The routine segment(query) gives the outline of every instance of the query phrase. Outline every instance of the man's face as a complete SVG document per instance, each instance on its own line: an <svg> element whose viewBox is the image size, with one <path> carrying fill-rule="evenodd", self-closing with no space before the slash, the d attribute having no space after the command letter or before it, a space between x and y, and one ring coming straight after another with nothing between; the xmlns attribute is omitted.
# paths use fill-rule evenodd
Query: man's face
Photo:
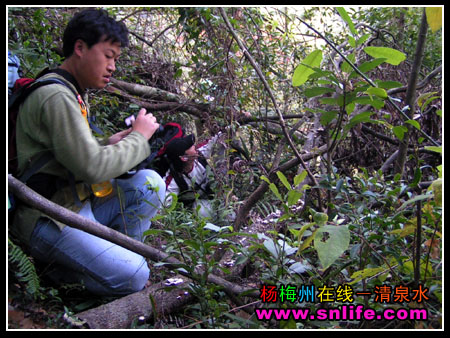
<svg viewBox="0 0 450 338"><path fill-rule="evenodd" d="M109 41L102 41L89 48L87 46L83 41L79 40L83 45L79 47L80 63L78 69L78 79L83 89L89 88L98 89L104 88L109 82L112 75L116 68L115 63L119 57L121 52L120 43L112 43Z"/></svg>
<svg viewBox="0 0 450 338"><path fill-rule="evenodd" d="M195 147L195 144L185 151L184 155L183 155L180 157L182 161L186 162L187 165L191 164L195 161L198 156L198 153Z"/></svg>

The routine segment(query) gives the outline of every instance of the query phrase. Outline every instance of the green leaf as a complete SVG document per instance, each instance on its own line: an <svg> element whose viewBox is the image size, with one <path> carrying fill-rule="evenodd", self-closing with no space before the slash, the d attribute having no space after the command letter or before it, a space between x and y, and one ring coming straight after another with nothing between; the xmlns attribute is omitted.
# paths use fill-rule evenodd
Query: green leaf
<svg viewBox="0 0 450 338"><path fill-rule="evenodd" d="M356 125L358 123L365 122L369 122L372 115L376 113L375 112L365 111L367 112L363 112L356 115L349 121L349 124L352 126Z"/></svg>
<svg viewBox="0 0 450 338"><path fill-rule="evenodd" d="M303 193L300 191L293 189L294 190L289 190L287 197L287 200L288 206L292 206L297 204L298 200L302 197Z"/></svg>
<svg viewBox="0 0 450 338"><path fill-rule="evenodd" d="M353 71L353 69L350 64L346 61L344 61L341 66L341 70L344 72L349 73ZM349 54L347 57L347 58L353 65L355 62L356 58L354 54Z"/></svg>
<svg viewBox="0 0 450 338"><path fill-rule="evenodd" d="M334 105L338 106L339 104L338 100L337 98L329 97L323 97L325 98L320 98L319 101L320 103L328 105Z"/></svg>
<svg viewBox="0 0 450 338"><path fill-rule="evenodd" d="M438 153L442 154L442 146L425 146L424 148L427 150L433 151Z"/></svg>
<svg viewBox="0 0 450 338"><path fill-rule="evenodd" d="M362 270L354 272L351 277L354 280L349 283L349 285L350 285L354 284L362 280L362 279L369 278L376 275L380 273L386 269L384 265L379 267L375 268L369 268Z"/></svg>
<svg viewBox="0 0 450 338"><path fill-rule="evenodd" d="M442 8L440 7L427 7L426 10L427 21L433 33L434 33L442 27Z"/></svg>
<svg viewBox="0 0 450 338"><path fill-rule="evenodd" d="M318 229L316 229L312 234L303 241L299 249L299 251L302 251L309 247L311 243L315 238L318 232ZM313 222L312 224L314 224Z"/></svg>
<svg viewBox="0 0 450 338"><path fill-rule="evenodd" d="M376 87L371 87L366 90L366 93L370 95L374 95L381 98L387 98L387 93L384 89Z"/></svg>
<svg viewBox="0 0 450 338"><path fill-rule="evenodd" d="M283 172L278 171L276 173L278 177L285 187L289 190L293 189L292 188L288 181L287 180L286 176L282 173Z"/></svg>
<svg viewBox="0 0 450 338"><path fill-rule="evenodd" d="M385 47L372 47L368 46L370 47L365 47L364 50L367 54L375 58L384 58L386 62L392 65L398 65L403 61L407 58L406 57L405 54L397 50L391 48Z"/></svg>
<svg viewBox="0 0 450 338"><path fill-rule="evenodd" d="M420 124L415 120L408 120L404 122L407 123L415 127L416 129L421 130Z"/></svg>
<svg viewBox="0 0 450 338"><path fill-rule="evenodd" d="M356 46L356 42L354 37L350 35L348 35L348 39L349 45L353 48L357 47Z"/></svg>
<svg viewBox="0 0 450 338"><path fill-rule="evenodd" d="M275 184L271 183L270 182L269 187L270 189L280 201L283 201L283 199L280 193L279 192L279 191Z"/></svg>
<svg viewBox="0 0 450 338"><path fill-rule="evenodd" d="M426 92L428 93L421 94L417 99L417 104L421 107L423 106L425 101L427 101L427 99L433 95L437 94L437 92Z"/></svg>
<svg viewBox="0 0 450 338"><path fill-rule="evenodd" d="M338 114L338 112L334 111L330 111L328 112L326 111L321 114L321 116L320 121L323 126L325 126L329 124L329 123L335 119Z"/></svg>
<svg viewBox="0 0 450 338"><path fill-rule="evenodd" d="M384 100L380 100L376 98L371 98L368 96L362 96L354 99L353 102L356 103L363 105L369 104L370 105L376 109L381 109L384 105Z"/></svg>
<svg viewBox="0 0 450 338"><path fill-rule="evenodd" d="M432 96L438 92L428 92L428 93L421 94L417 100L417 104L421 107L421 112L425 112L424 111L429 104L434 100L436 99L440 99L440 96Z"/></svg>
<svg viewBox="0 0 450 338"><path fill-rule="evenodd" d="M261 180L263 180L269 184L271 183L268 178L264 175L261 175Z"/></svg>
<svg viewBox="0 0 450 338"><path fill-rule="evenodd" d="M326 213L318 212L313 215L313 217L314 221L320 226L326 225L325 224L328 220L328 215Z"/></svg>
<svg viewBox="0 0 450 338"><path fill-rule="evenodd" d="M298 186L306 177L307 176L307 172L308 171L304 170L302 172L294 177L294 186Z"/></svg>
<svg viewBox="0 0 450 338"><path fill-rule="evenodd" d="M407 131L408 129L404 126L396 126L392 128L392 130L394 134L398 139L402 141L404 137L404 135Z"/></svg>
<svg viewBox="0 0 450 338"><path fill-rule="evenodd" d="M366 62L362 63L358 68L362 73L365 73L375 68L386 61L385 60L384 58L376 58L376 59ZM354 70L350 75L349 78L351 78L359 76Z"/></svg>
<svg viewBox="0 0 450 338"><path fill-rule="evenodd" d="M369 33L367 34L366 34L362 36L358 39L356 43L358 45L362 45L370 36L371 38L371 34Z"/></svg>
<svg viewBox="0 0 450 338"><path fill-rule="evenodd" d="M367 112L363 112L356 115L352 118L350 119L349 123L345 126L344 130L347 131L349 130L359 123L371 122L372 120L369 118L376 112L372 112L366 111Z"/></svg>
<svg viewBox="0 0 450 338"><path fill-rule="evenodd" d="M389 231L389 234L393 234L398 236L401 237L405 237L410 235L414 233L416 229L416 227L418 226L410 224L412 225L408 225L403 228L399 229L394 229L396 230Z"/></svg>
<svg viewBox="0 0 450 338"><path fill-rule="evenodd" d="M173 232L168 230L154 229L148 229L150 230L146 230L143 234L143 236L148 236L157 235L166 234L173 235Z"/></svg>
<svg viewBox="0 0 450 338"><path fill-rule="evenodd" d="M325 94L326 93L331 93L335 92L335 90L331 88L323 87L312 87L314 88L309 88L304 91L305 96L306 96L309 98Z"/></svg>
<svg viewBox="0 0 450 338"><path fill-rule="evenodd" d="M312 68L319 67L322 60L322 50L315 50L308 55L299 66L295 69L292 81L293 86L299 86L303 84L308 80L309 76L315 72Z"/></svg>
<svg viewBox="0 0 450 338"><path fill-rule="evenodd" d="M441 207L442 205L442 179L440 178L432 182L431 187L432 191L433 189L433 194L437 205Z"/></svg>
<svg viewBox="0 0 450 338"><path fill-rule="evenodd" d="M305 233L306 230L310 228L310 227L315 225L315 223L308 223L304 225L303 225L300 230L299 230L297 234L298 238L298 242L300 243L304 233Z"/></svg>
<svg viewBox="0 0 450 338"><path fill-rule="evenodd" d="M422 172L420 168L418 167L417 166L414 173L414 177L412 181L408 186L412 188L416 187L418 185L422 178Z"/></svg>
<svg viewBox="0 0 450 338"><path fill-rule="evenodd" d="M375 81L378 87L380 88L389 89L401 87L403 86L403 84L397 81Z"/></svg>
<svg viewBox="0 0 450 338"><path fill-rule="evenodd" d="M336 9L342 18L347 24L348 25L351 32L355 37L357 34L356 30L352 21L345 9L342 7L337 7Z"/></svg>
<svg viewBox="0 0 450 338"><path fill-rule="evenodd" d="M314 241L314 246L318 254L321 263L324 270L328 268L332 264L340 257L345 250L347 250L350 242L350 233L346 225L338 226L330 225L326 225L320 228L319 228ZM324 241L322 240L322 236L324 233L328 233L328 238Z"/></svg>
<svg viewBox="0 0 450 338"><path fill-rule="evenodd" d="M171 203L169 207L166 207L166 212L169 213L173 211L176 207L178 202L178 195L172 192L173 193L169 193L166 197L166 200L170 195L171 197Z"/></svg>
<svg viewBox="0 0 450 338"><path fill-rule="evenodd" d="M433 196L433 194L420 194L422 195L418 195L403 203L398 209L398 210L402 210L403 209L407 206L418 201L420 201L432 198Z"/></svg>

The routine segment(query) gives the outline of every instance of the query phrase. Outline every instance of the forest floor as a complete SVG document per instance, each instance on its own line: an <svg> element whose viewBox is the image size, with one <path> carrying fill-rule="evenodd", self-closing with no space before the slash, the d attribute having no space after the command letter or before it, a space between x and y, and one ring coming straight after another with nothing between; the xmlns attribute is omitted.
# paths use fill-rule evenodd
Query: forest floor
<svg viewBox="0 0 450 338"><path fill-rule="evenodd" d="M117 297L96 297L86 291L82 285L73 284L57 286L44 276L46 267L37 263L36 267L41 283L41 299L34 299L25 291L26 285L18 281L14 274L9 271L8 282L8 329L12 330L45 329L75 329L83 327L82 323L77 321L75 313L87 310L117 299ZM255 214L252 215L250 225L244 227L241 231L250 234L265 234L269 231L274 229L274 222L280 215L277 211L263 218ZM151 271L150 284L159 282L170 276L170 271L162 267L153 267ZM224 267L232 268L234 263L229 251L221 261ZM238 241L243 247L253 245L247 236L238 236L233 241ZM164 251L165 242L157 239L148 244L160 250ZM246 282L253 281L255 285L259 282L256 276L251 276ZM156 223L154 227L162 227ZM149 262L150 267L153 262Z"/></svg>

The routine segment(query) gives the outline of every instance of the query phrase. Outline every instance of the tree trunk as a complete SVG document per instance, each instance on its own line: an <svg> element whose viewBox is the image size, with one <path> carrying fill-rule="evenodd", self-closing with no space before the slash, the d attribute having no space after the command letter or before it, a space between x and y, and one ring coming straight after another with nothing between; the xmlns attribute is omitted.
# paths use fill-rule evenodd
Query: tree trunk
<svg viewBox="0 0 450 338"><path fill-rule="evenodd" d="M415 107L417 83L425 49L425 44L428 25L426 15L425 9L424 7L422 17L418 40L412 68L408 83L408 88L406 94L406 106L410 106L407 112L408 117L412 119L415 111ZM411 125L407 124L408 131L404 135L404 137L399 146L397 160L394 167L394 173L403 175L407 154L409 142L409 137Z"/></svg>

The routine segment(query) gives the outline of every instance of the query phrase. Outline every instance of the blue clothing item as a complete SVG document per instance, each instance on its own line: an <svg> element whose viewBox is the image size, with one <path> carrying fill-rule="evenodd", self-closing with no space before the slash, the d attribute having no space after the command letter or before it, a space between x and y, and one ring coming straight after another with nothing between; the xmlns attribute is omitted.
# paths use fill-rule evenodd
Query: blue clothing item
<svg viewBox="0 0 450 338"><path fill-rule="evenodd" d="M8 94L10 95L12 92L12 90L17 79L20 78L19 71L20 66L20 62L19 58L15 55L8 51Z"/></svg>
<svg viewBox="0 0 450 338"><path fill-rule="evenodd" d="M77 229L66 226L62 230L50 219L41 217L38 221L31 237L30 246L31 255L37 259L49 264L49 277L58 283L83 283L90 292L100 295L124 295L142 290L148 280L150 272L145 258L127 249L100 238ZM150 228L151 223L150 219L155 216L165 196L165 183L157 173L151 170L140 170L131 178L113 180L114 191L108 196L101 198L95 197L80 210L79 214L89 218L138 240L144 241L143 233Z"/></svg>

